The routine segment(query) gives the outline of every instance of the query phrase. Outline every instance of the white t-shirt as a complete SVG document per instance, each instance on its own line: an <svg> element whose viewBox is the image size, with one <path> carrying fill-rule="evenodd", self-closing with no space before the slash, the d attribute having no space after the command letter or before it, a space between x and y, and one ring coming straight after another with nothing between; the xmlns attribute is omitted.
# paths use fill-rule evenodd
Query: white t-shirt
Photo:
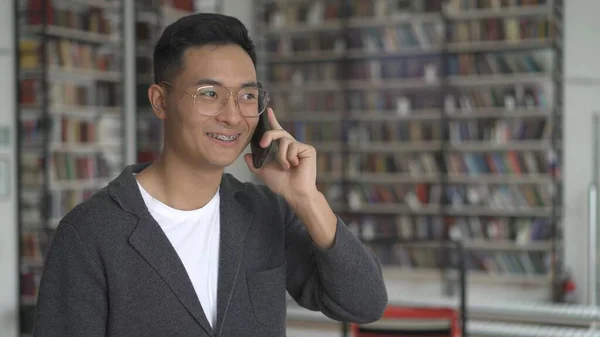
<svg viewBox="0 0 600 337"><path fill-rule="evenodd" d="M202 208L190 211L183 211L172 208L152 197L138 182L141 193L149 211L165 233L178 254L188 274L209 322L213 328L216 324L217 314L217 294L220 224L220 203L219 192Z"/></svg>

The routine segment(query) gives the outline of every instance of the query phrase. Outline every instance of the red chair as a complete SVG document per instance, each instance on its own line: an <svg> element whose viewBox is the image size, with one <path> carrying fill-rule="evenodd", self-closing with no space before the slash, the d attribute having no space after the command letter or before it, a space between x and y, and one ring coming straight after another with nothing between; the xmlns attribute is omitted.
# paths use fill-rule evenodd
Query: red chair
<svg viewBox="0 0 600 337"><path fill-rule="evenodd" d="M420 337L460 337L462 332L459 326L459 313L455 310L447 308L409 308L393 306L389 306L384 313L383 317L379 321L368 324L351 324L350 330L353 337L381 337L385 336Z"/></svg>

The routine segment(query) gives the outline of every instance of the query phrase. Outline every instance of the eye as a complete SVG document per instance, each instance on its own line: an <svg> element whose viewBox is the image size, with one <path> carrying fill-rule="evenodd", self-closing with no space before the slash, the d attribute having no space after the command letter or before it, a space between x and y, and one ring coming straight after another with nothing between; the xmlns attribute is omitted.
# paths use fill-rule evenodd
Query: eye
<svg viewBox="0 0 600 337"><path fill-rule="evenodd" d="M257 90L253 88L249 88L240 92L240 100L247 101L254 101L258 100L259 96L258 90Z"/></svg>
<svg viewBox="0 0 600 337"><path fill-rule="evenodd" d="M245 100L252 100L256 98L256 95L252 93L245 93L242 98Z"/></svg>
<svg viewBox="0 0 600 337"><path fill-rule="evenodd" d="M201 89L203 90L199 90L199 95L204 97L207 98L218 98L218 95L216 91L212 89Z"/></svg>

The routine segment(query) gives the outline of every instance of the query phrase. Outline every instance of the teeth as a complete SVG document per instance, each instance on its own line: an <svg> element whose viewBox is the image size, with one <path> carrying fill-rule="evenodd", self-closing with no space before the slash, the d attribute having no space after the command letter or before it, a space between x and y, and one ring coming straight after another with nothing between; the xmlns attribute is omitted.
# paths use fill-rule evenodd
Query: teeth
<svg viewBox="0 0 600 337"><path fill-rule="evenodd" d="M212 133L208 133L207 135L213 138L218 139L222 141L229 142L235 141L237 139L237 135L229 136L220 134Z"/></svg>

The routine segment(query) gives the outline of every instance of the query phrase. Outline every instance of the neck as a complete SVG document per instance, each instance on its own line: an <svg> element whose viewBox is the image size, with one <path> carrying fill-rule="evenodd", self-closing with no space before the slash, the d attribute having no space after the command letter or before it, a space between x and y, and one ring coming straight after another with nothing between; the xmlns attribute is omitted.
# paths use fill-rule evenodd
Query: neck
<svg viewBox="0 0 600 337"><path fill-rule="evenodd" d="M217 192L223 173L223 168L215 168L199 167L188 161L183 160L174 153L167 151L163 151L158 159L148 167L137 175L136 178L140 183L154 198L171 207L180 210L193 210L198 209L206 205L214 196Z"/></svg>

